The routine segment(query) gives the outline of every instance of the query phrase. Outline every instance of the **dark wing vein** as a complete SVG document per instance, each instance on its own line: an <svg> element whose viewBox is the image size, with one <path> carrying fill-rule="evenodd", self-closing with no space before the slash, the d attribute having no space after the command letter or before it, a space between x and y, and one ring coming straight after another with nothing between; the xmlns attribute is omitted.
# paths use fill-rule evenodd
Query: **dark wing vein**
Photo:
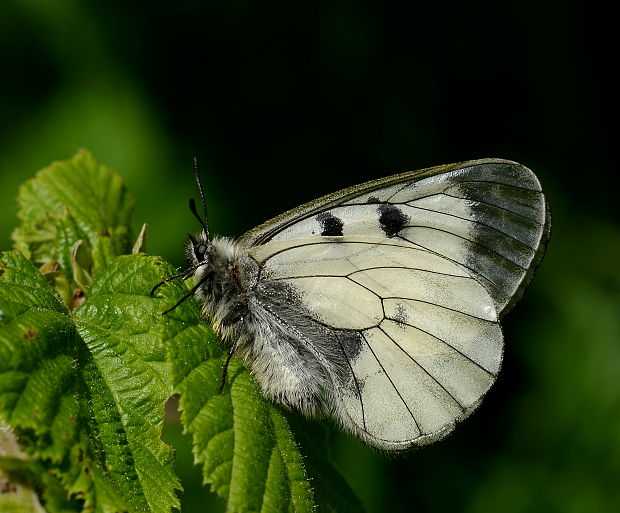
<svg viewBox="0 0 620 513"><path fill-rule="evenodd" d="M502 287L494 282L486 276L479 271L465 264L436 251L424 246L418 242L414 242L398 234L396 237L406 242L420 247L425 250L430 252L435 255L439 256L448 260L467 269L480 278L486 282L493 288L500 292L500 293L505 294L505 292Z"/></svg>
<svg viewBox="0 0 620 513"><path fill-rule="evenodd" d="M441 195L458 200L469 201L479 204L483 204L506 212L527 220L537 225L542 227L543 223L522 214L496 204L485 201L481 199L471 199L451 194L445 191L454 185L450 184L444 191L418 196L410 200L394 202L388 199L386 202L392 205L404 205L416 208L422 208L412 204L420 200ZM330 210L340 207L360 206L363 203L345 203L330 208ZM530 190L533 192L540 192L538 191ZM443 213L445 212L435 211L439 213ZM472 219L462 218L465 219L470 220ZM393 194L390 198L394 196Z"/></svg>
<svg viewBox="0 0 620 513"><path fill-rule="evenodd" d="M412 208L422 210L452 217L483 226L489 229L504 235L512 239L526 248L534 252L537 250L520 240L514 236L498 228L482 222L465 217L459 216L455 214L450 213L432 209L413 205L408 205Z"/></svg>
<svg viewBox="0 0 620 513"><path fill-rule="evenodd" d="M386 316L386 318L395 322L411 327L420 331L430 336L449 347L469 361L478 367L486 373L495 378L498 376L491 372L470 357L466 355L447 341L417 326L408 323L404 321L399 320Z"/></svg>
<svg viewBox="0 0 620 513"><path fill-rule="evenodd" d="M471 243L489 252L494 254L503 259L513 264L521 269L525 272L527 269L522 267L521 265L492 249L487 247L480 243L459 235L447 230L435 227L431 227L422 225L407 225L403 228L421 228L439 231L444 233L449 234ZM417 242L410 241L404 237L400 237L405 240L411 243L423 246Z"/></svg>
<svg viewBox="0 0 620 513"><path fill-rule="evenodd" d="M348 276L345 278L351 281L351 282L356 284L367 290L376 296L381 300L382 300L382 296L376 292L369 288L364 285L357 282Z"/></svg>
<svg viewBox="0 0 620 513"><path fill-rule="evenodd" d="M265 265L266 262L275 256L292 249L302 247L325 244L353 244L373 246L380 246L397 247L407 249L418 249L407 245L392 244L388 242L374 241L354 241L348 240L344 241L334 240L319 240L292 245L283 248L268 255L260 265ZM415 244L410 241L405 240L409 244ZM303 241L308 239L299 239Z"/></svg>
<svg viewBox="0 0 620 513"><path fill-rule="evenodd" d="M540 221L531 218L502 206L479 199L469 199L458 196L456 196L445 191L444 192L431 194L410 200L411 201L403 204L414 206L409 204L418 200L434 196L442 195L459 200L472 201L476 203L487 205L491 207L499 209L509 213L527 220L538 225L542 227L544 225Z"/></svg>
<svg viewBox="0 0 620 513"><path fill-rule="evenodd" d="M412 184L416 184L416 180L412 180L408 182L407 182L400 188L395 192L388 197L386 201L386 202L391 203L391 199L396 195Z"/></svg>
<svg viewBox="0 0 620 513"><path fill-rule="evenodd" d="M379 326L379 328L396 346L420 368L436 383L442 388L457 405L464 413L465 409L455 397L423 366L412 356L403 349L384 329Z"/></svg>
<svg viewBox="0 0 620 513"><path fill-rule="evenodd" d="M537 189L533 189L526 187L490 180L484 180L478 179L474 180L460 179L454 179L452 184L476 183L486 183L508 187L515 189L531 192L540 193L541 191Z"/></svg>
<svg viewBox="0 0 620 513"><path fill-rule="evenodd" d="M354 274L363 272L371 270L384 269L402 269L430 273L440 275L453 277L457 278L474 279L470 276L456 275L448 273L443 273L438 271L434 271L430 270L411 267L401 266L376 266L372 267L368 267L354 271L344 276L349 277Z"/></svg>
<svg viewBox="0 0 620 513"><path fill-rule="evenodd" d="M403 404L409 413L417 428L420 433L423 434L417 421L406 402L393 382L390 376L386 371L381 362L373 350L366 337L362 331L361 335L365 342L367 346L371 352L387 378L390 382L392 386L401 400Z"/></svg>
<svg viewBox="0 0 620 513"><path fill-rule="evenodd" d="M319 278L348 278L354 274L364 272L371 270L386 269L400 269L424 272L434 274L458 278L471 279L475 279L470 276L457 275L424 269L404 266L375 266L373 267L367 267L353 271L347 274L313 274L293 276L275 277L269 278L269 280L278 281L291 279L312 278L318 277Z"/></svg>
<svg viewBox="0 0 620 513"><path fill-rule="evenodd" d="M488 319L481 318L477 316L439 304L428 301L421 300L419 299L405 298L394 296L389 296L381 299L386 300L388 299L393 300L400 300L413 301L431 305L448 310L482 321L490 323L496 324L496 322Z"/></svg>

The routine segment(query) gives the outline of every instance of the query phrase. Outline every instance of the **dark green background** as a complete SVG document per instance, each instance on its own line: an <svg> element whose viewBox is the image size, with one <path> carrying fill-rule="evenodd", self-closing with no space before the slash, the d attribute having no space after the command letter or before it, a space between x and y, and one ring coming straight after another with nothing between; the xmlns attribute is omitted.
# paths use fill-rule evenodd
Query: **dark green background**
<svg viewBox="0 0 620 513"><path fill-rule="evenodd" d="M187 208L187 198L195 193L191 175L191 156L201 157L213 231L235 236L284 210L342 187L405 170L480 157L504 157L522 162L539 174L555 215L551 245L534 283L519 306L505 319L506 351L503 373L478 412L445 441L398 458L379 454L332 430L333 458L370 511L477 512L610 512L620 510L620 240L616 184L617 96L615 19L601 8L570 2L466 3L407 3L328 1L310 3L233 1L227 2L63 1L4 0L0 16L0 249L8 248L17 208L14 199L19 184L52 160L70 157L80 146L92 149L96 158L123 175L137 199L135 227L149 222L149 250L181 266L185 233L199 229ZM179 452L179 470L186 478L185 511L205 511L211 504L199 489L200 478L187 452ZM174 425L167 436L179 437Z"/></svg>

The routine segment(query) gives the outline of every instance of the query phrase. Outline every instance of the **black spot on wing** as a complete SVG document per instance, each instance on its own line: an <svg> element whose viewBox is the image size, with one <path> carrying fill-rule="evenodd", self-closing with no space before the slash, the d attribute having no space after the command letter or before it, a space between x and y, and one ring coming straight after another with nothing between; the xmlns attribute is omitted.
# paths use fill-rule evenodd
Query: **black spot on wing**
<svg viewBox="0 0 620 513"><path fill-rule="evenodd" d="M399 234L400 230L406 225L409 219L397 206L386 203L381 203L377 209L380 215L379 222L384 233L389 237L393 237Z"/></svg>
<svg viewBox="0 0 620 513"><path fill-rule="evenodd" d="M370 204L375 204L379 203L379 199L375 196L371 196L367 199L367 203Z"/></svg>
<svg viewBox="0 0 620 513"><path fill-rule="evenodd" d="M394 320L398 323L402 325L407 323L408 319L407 311L405 309L403 305L399 303L396 308L396 314Z"/></svg>
<svg viewBox="0 0 620 513"><path fill-rule="evenodd" d="M337 337L341 344L344 352L349 359L351 361L355 360L359 354L361 350L362 346L362 338L360 333L356 331L345 330L338 332Z"/></svg>
<svg viewBox="0 0 620 513"><path fill-rule="evenodd" d="M321 236L343 236L343 227L344 225L341 219L328 212L323 212L318 214L316 219L320 223L321 227Z"/></svg>

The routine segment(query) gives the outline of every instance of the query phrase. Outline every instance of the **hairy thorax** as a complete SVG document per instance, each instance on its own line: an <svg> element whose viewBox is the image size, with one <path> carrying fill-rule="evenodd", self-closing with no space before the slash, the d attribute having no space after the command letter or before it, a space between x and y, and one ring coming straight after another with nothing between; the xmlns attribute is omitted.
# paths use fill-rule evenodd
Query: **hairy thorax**
<svg viewBox="0 0 620 513"><path fill-rule="evenodd" d="M200 285L197 294L207 317L211 319L215 331L230 344L235 344L235 354L243 359L266 396L306 414L312 414L322 401L320 390L326 386L324 367L308 345L302 332L294 328L284 314L291 306L290 298L276 290L272 291L278 297L270 299L269 304L276 300L280 306L277 313L263 299L256 289L260 273L259 266L245 250L230 239L214 238L208 249L208 264L198 268L195 278Z"/></svg>
<svg viewBox="0 0 620 513"><path fill-rule="evenodd" d="M258 275L258 269L257 264L247 257L243 258L242 253L236 243L230 239L215 237L209 246L208 255L209 264L198 268L196 275L196 282L202 283L197 292L205 313L212 321L214 328L219 335L225 338L230 338L241 335L237 329L248 317L251 292Z"/></svg>

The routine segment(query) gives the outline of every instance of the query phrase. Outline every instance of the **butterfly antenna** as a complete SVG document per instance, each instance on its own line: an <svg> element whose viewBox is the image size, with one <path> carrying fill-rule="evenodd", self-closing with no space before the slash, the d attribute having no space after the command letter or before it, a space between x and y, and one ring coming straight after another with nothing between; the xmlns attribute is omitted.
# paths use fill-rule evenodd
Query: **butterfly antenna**
<svg viewBox="0 0 620 513"><path fill-rule="evenodd" d="M186 269L179 273L172 276L166 278L153 287L150 293L150 296L153 297L156 290L163 285L178 278L182 278L184 279L192 275L195 271L197 269L202 266L207 264L207 262L203 261L187 269Z"/></svg>
<svg viewBox="0 0 620 513"><path fill-rule="evenodd" d="M189 201L189 206L190 210L202 226L208 240L208 226L206 222L202 218L197 211L195 200L191 197Z"/></svg>
<svg viewBox="0 0 620 513"><path fill-rule="evenodd" d="M204 192L200 176L199 163L197 158L193 156L193 167L195 180L198 187L202 203L203 210L204 216L204 220L201 219L196 210L195 203L192 199L191 202L193 205L193 209L190 203L190 208L192 212L200 221L202 225L206 235L207 239L209 238L208 223L208 219L206 203Z"/></svg>
<svg viewBox="0 0 620 513"><path fill-rule="evenodd" d="M196 284L174 305L160 314L163 316L167 314L174 310L184 302L194 295L196 292L203 284L209 277L205 277Z"/></svg>

